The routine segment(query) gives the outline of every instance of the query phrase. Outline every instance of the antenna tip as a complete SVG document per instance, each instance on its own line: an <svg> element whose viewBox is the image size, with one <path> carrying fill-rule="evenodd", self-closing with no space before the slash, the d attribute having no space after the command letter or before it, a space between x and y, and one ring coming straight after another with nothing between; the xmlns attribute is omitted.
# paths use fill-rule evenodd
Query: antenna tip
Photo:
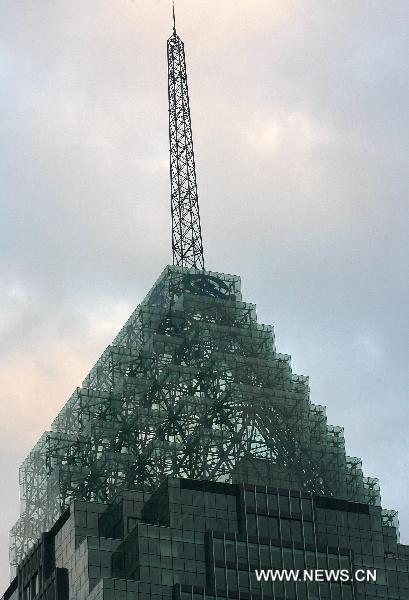
<svg viewBox="0 0 409 600"><path fill-rule="evenodd" d="M175 12L175 4L173 1L173 30L176 35L176 29Z"/></svg>

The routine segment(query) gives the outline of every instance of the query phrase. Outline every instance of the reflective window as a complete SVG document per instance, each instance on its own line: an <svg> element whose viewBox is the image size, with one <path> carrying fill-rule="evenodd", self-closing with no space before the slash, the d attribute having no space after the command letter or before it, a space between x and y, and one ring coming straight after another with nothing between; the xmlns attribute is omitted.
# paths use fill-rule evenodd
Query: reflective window
<svg viewBox="0 0 409 600"><path fill-rule="evenodd" d="M286 495L281 495L280 493L279 499L280 511L284 513L289 513L290 511L289 497Z"/></svg>
<svg viewBox="0 0 409 600"><path fill-rule="evenodd" d="M270 550L268 546L264 545L260 546L260 561L262 568L263 566L265 567L270 565Z"/></svg>
<svg viewBox="0 0 409 600"><path fill-rule="evenodd" d="M309 568L315 568L316 564L316 559L315 552L310 551L306 551L305 553L306 563L306 567Z"/></svg>
<svg viewBox="0 0 409 600"><path fill-rule="evenodd" d="M240 570L238 574L239 574L239 585L240 589L248 590L249 588L249 575L248 571Z"/></svg>
<svg viewBox="0 0 409 600"><path fill-rule="evenodd" d="M238 562L242 564L248 562L247 557L247 544L243 542L238 542L237 545L237 556Z"/></svg>
<svg viewBox="0 0 409 600"><path fill-rule="evenodd" d="M255 498L254 491L245 490L245 498L246 508L249 509L255 509Z"/></svg>
<svg viewBox="0 0 409 600"><path fill-rule="evenodd" d="M270 512L274 512L278 511L278 499L277 494L273 494L269 493L267 496L268 506L268 508Z"/></svg>
<svg viewBox="0 0 409 600"><path fill-rule="evenodd" d="M301 502L299 497L290 497L291 509L291 511L292 515L296 516L300 516L301 514Z"/></svg>
<svg viewBox="0 0 409 600"><path fill-rule="evenodd" d="M280 568L282 567L282 563L281 550L279 547L272 547L271 550L271 566L274 568Z"/></svg>
<svg viewBox="0 0 409 600"><path fill-rule="evenodd" d="M291 548L283 548L283 568L286 569L293 569L293 553Z"/></svg>
<svg viewBox="0 0 409 600"><path fill-rule="evenodd" d="M258 552L258 546L255 544L249 543L251 544L248 544L249 557L249 561L251 565L258 565L259 561Z"/></svg>
<svg viewBox="0 0 409 600"><path fill-rule="evenodd" d="M291 542L291 538L290 521L286 519L282 519L280 520L281 532L282 540L285 542Z"/></svg>
<svg viewBox="0 0 409 600"><path fill-rule="evenodd" d="M321 569L327 569L327 559L326 555L321 553L317 553L317 560L318 568Z"/></svg>
<svg viewBox="0 0 409 600"><path fill-rule="evenodd" d="M229 590L234 591L238 590L237 589L237 573L236 571L231 569L227 569L227 583Z"/></svg>
<svg viewBox="0 0 409 600"><path fill-rule="evenodd" d="M247 531L249 535L257 535L257 518L255 514L247 514L246 519L247 517Z"/></svg>
<svg viewBox="0 0 409 600"><path fill-rule="evenodd" d="M294 560L294 565L296 569L303 569L305 568L305 564L304 551L299 549L295 549L293 550Z"/></svg>
<svg viewBox="0 0 409 600"><path fill-rule="evenodd" d="M302 508L303 517L306 518L311 518L312 516L312 506L311 501L312 500L303 498L301 502Z"/></svg>
<svg viewBox="0 0 409 600"><path fill-rule="evenodd" d="M273 596L273 583L270 581L262 581L262 588L264 595L269 596Z"/></svg>
<svg viewBox="0 0 409 600"><path fill-rule="evenodd" d="M257 492L256 496L257 498L257 510L258 512L267 513L267 496L265 493L261 492Z"/></svg>
<svg viewBox="0 0 409 600"><path fill-rule="evenodd" d="M329 569L338 569L339 567L339 563L338 556L333 554L329 554L328 559L328 563Z"/></svg>
<svg viewBox="0 0 409 600"><path fill-rule="evenodd" d="M215 571L216 584L216 588L223 591L226 589L225 574L225 570L220 568L216 568Z"/></svg>
<svg viewBox="0 0 409 600"><path fill-rule="evenodd" d="M250 571L250 582L252 593L255 594L260 595L261 593L261 582L258 581L256 575L255 571Z"/></svg>
<svg viewBox="0 0 409 600"><path fill-rule="evenodd" d="M235 542L231 540L226 540L225 543L226 561L229 562L236 562Z"/></svg>
<svg viewBox="0 0 409 600"><path fill-rule="evenodd" d="M290 525L291 529L291 535L292 541L299 542L301 542L302 538L301 526L301 522L300 521L292 520Z"/></svg>
<svg viewBox="0 0 409 600"><path fill-rule="evenodd" d="M294 582L286 582L285 585L286 599L289 600L295 600L296 598L296 587Z"/></svg>
<svg viewBox="0 0 409 600"><path fill-rule="evenodd" d="M214 541L214 559L217 560L224 561L224 559L223 540L215 538Z"/></svg>
<svg viewBox="0 0 409 600"><path fill-rule="evenodd" d="M313 526L311 522L304 522L304 539L306 543L310 543L310 544L314 543Z"/></svg>

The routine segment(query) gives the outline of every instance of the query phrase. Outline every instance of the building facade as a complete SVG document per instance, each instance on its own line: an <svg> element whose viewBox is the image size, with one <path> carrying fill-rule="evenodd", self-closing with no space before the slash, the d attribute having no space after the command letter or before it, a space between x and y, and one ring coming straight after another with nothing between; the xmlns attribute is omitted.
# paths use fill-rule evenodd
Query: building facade
<svg viewBox="0 0 409 600"><path fill-rule="evenodd" d="M18 568L18 573L3 600L70 600L213 600L217 598L252 600L272 599L277 600L349 600L409 598L409 547L397 544L395 528L383 525L380 507L321 496L305 492L244 483L231 484L184 479L166 478L154 493L142 489L122 493L109 506L93 502L73 502L48 533L44 534ZM269 570L292 575L289 581L268 578ZM348 573L349 579L340 580L340 573Z"/></svg>
<svg viewBox="0 0 409 600"><path fill-rule="evenodd" d="M23 501L21 517L11 532L11 559L15 577L3 600L112 598L158 600L162 597L184 600L219 596L223 598L328 599L409 598L408 547L399 544L395 512L381 509L378 481L363 477L360 460L346 456L342 428L328 425L324 408L310 403L307 378L292 374L289 357L276 352L272 328L257 322L255 306L242 300L240 277L177 267L167 267L147 296L71 398L24 463L20 474ZM256 569L314 570L314 577L323 577L321 570L347 570L353 579L355 570L377 569L377 581L257 581Z"/></svg>

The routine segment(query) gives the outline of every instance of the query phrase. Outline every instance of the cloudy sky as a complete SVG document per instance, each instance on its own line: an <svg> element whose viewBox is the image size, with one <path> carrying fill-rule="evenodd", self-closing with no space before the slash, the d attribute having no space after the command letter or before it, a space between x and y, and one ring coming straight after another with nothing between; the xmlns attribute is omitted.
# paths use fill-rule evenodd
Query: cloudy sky
<svg viewBox="0 0 409 600"><path fill-rule="evenodd" d="M409 543L408 444L408 287L409 3L404 0L177 0L177 25L187 51L193 127L206 262L210 269L242 275L244 298L257 303L260 321L275 325L278 350L292 355L294 372L310 375L312 402L326 405L330 423L345 425L348 454L362 456L365 474L380 477L384 507L399 509L402 541ZM171 3L166 0L3 0L1 4L0 39L1 216L0 221L0 379L3 399L0 404L0 592L7 582L7 532L18 516L18 465L163 269L171 261L167 113L166 40L171 31Z"/></svg>

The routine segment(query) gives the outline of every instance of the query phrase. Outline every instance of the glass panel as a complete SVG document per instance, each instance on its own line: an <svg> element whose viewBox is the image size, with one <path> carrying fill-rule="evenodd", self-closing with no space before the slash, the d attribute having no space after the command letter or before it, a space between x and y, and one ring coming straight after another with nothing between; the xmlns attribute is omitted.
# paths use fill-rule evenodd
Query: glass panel
<svg viewBox="0 0 409 600"><path fill-rule="evenodd" d="M304 522L304 539L306 543L310 543L310 544L314 543L313 526L311 522Z"/></svg>
<svg viewBox="0 0 409 600"><path fill-rule="evenodd" d="M228 587L230 591L236 591L237 589L237 573L235 570L229 569L227 571L227 581Z"/></svg>
<svg viewBox="0 0 409 600"><path fill-rule="evenodd" d="M342 588L342 596L343 600L352 600L353 598L352 587L348 585L343 585Z"/></svg>
<svg viewBox="0 0 409 600"><path fill-rule="evenodd" d="M215 538L214 541L214 559L217 560L224 561L224 554L223 541L224 540Z"/></svg>
<svg viewBox="0 0 409 600"><path fill-rule="evenodd" d="M226 561L229 562L236 562L235 542L231 540L226 540L225 543Z"/></svg>
<svg viewBox="0 0 409 600"><path fill-rule="evenodd" d="M331 598L330 597L330 587L329 583L320 583L319 586L320 595L322 600Z"/></svg>
<svg viewBox="0 0 409 600"><path fill-rule="evenodd" d="M296 587L299 600L307 600L308 597L307 592L307 584L304 582L297 582Z"/></svg>
<svg viewBox="0 0 409 600"><path fill-rule="evenodd" d="M309 499L304 499L303 497L302 502L302 512L304 517L312 518L312 509L311 500Z"/></svg>
<svg viewBox="0 0 409 600"><path fill-rule="evenodd" d="M324 554L320 552L316 554L318 555L317 556L318 568L321 569L326 569L327 567L327 556Z"/></svg>
<svg viewBox="0 0 409 600"><path fill-rule="evenodd" d="M301 502L300 498L296 497L290 497L291 511L291 513L295 516L299 516L301 513Z"/></svg>
<svg viewBox="0 0 409 600"><path fill-rule="evenodd" d="M260 595L261 593L261 584L262 583L257 580L256 574L254 571L250 571L250 582L251 586L252 594Z"/></svg>
<svg viewBox="0 0 409 600"><path fill-rule="evenodd" d="M289 497L286 495L281 495L280 493L279 499L280 511L285 513L289 513L290 509L289 501Z"/></svg>
<svg viewBox="0 0 409 600"><path fill-rule="evenodd" d="M256 496L257 498L257 512L267 513L267 498L266 494L261 492L257 492Z"/></svg>
<svg viewBox="0 0 409 600"><path fill-rule="evenodd" d="M249 561L251 565L258 565L259 563L258 550L258 546L255 544L250 544L252 543L248 544L249 557Z"/></svg>
<svg viewBox="0 0 409 600"><path fill-rule="evenodd" d="M268 537L268 517L263 515L258 515L257 518L258 525L259 537Z"/></svg>
<svg viewBox="0 0 409 600"><path fill-rule="evenodd" d="M342 597L341 588L339 584L331 584L331 591L332 597L331 595L332 600L342 600Z"/></svg>
<svg viewBox="0 0 409 600"><path fill-rule="evenodd" d="M293 569L293 558L292 549L288 548L283 548L283 565L284 569Z"/></svg>
<svg viewBox="0 0 409 600"><path fill-rule="evenodd" d="M302 569L304 569L305 565L304 551L299 549L295 549L293 550L294 560L294 564L295 568Z"/></svg>
<svg viewBox="0 0 409 600"><path fill-rule="evenodd" d="M291 533L292 541L300 542L302 540L301 523L300 521L294 521L296 520L292 521L291 522Z"/></svg>
<svg viewBox="0 0 409 600"><path fill-rule="evenodd" d="M270 581L262 581L262 586L263 594L266 596L272 597L273 595L273 583Z"/></svg>
<svg viewBox="0 0 409 600"><path fill-rule="evenodd" d="M241 570L239 572L239 586L240 590L248 590L249 588L249 574L247 571Z"/></svg>
<svg viewBox="0 0 409 600"><path fill-rule="evenodd" d="M249 509L255 509L255 497L253 489L252 491L245 490L245 500L246 508Z"/></svg>
<svg viewBox="0 0 409 600"><path fill-rule="evenodd" d="M316 560L315 553L311 551L306 551L305 555L306 559L306 564L307 568L315 568L316 564Z"/></svg>
<svg viewBox="0 0 409 600"><path fill-rule="evenodd" d="M275 539L279 539L279 534L278 519L273 517L269 517L268 520L268 534L270 538Z"/></svg>
<svg viewBox="0 0 409 600"><path fill-rule="evenodd" d="M268 504L268 508L270 512L276 512L278 509L278 499L277 494L273 494L269 493L267 496Z"/></svg>
<svg viewBox="0 0 409 600"><path fill-rule="evenodd" d="M286 598L288 600L295 600L296 598L296 592L295 583L293 582L286 582L285 584Z"/></svg>
<svg viewBox="0 0 409 600"><path fill-rule="evenodd" d="M282 566L281 548L274 546L272 547L271 548L271 566L274 568L281 568Z"/></svg>
<svg viewBox="0 0 409 600"><path fill-rule="evenodd" d="M257 535L257 518L255 514L247 514L247 529L248 535Z"/></svg>
<svg viewBox="0 0 409 600"><path fill-rule="evenodd" d="M338 556L333 554L329 554L328 557L328 563L329 569L335 569L335 570L339 568L339 563Z"/></svg>
<svg viewBox="0 0 409 600"><path fill-rule="evenodd" d="M216 584L216 588L224 591L226 588L225 574L225 570L220 568L216 568L215 571Z"/></svg>
<svg viewBox="0 0 409 600"><path fill-rule="evenodd" d="M284 598L284 584L281 582L276 581L275 583L274 581L274 594L279 598Z"/></svg>
<svg viewBox="0 0 409 600"><path fill-rule="evenodd" d="M248 562L247 555L247 545L243 542L238 542L237 545L237 556L238 562L242 564Z"/></svg>
<svg viewBox="0 0 409 600"><path fill-rule="evenodd" d="M262 567L266 567L270 565L270 551L268 546L263 545L261 546L260 547L260 559L261 565Z"/></svg>
<svg viewBox="0 0 409 600"><path fill-rule="evenodd" d="M309 595L313 598L318 598L318 585L315 581L309 582L311 581L307 582Z"/></svg>
<svg viewBox="0 0 409 600"><path fill-rule="evenodd" d="M281 528L281 532L282 540L287 542L291 542L291 537L290 524L289 520L285 519L281 519L280 522Z"/></svg>

